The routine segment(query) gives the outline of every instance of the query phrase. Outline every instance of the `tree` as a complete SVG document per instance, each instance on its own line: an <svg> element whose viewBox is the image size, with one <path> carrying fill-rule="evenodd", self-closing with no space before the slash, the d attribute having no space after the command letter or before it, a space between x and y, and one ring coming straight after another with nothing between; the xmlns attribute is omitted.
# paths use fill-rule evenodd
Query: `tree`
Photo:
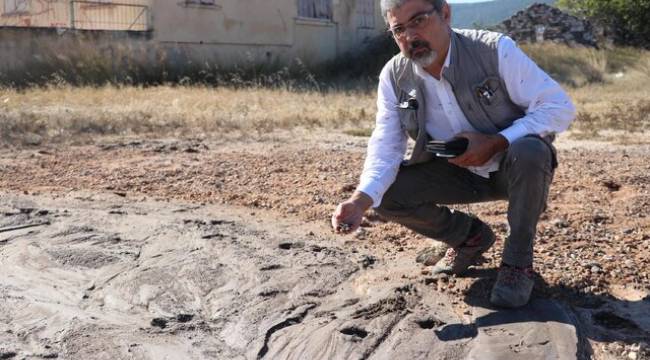
<svg viewBox="0 0 650 360"><path fill-rule="evenodd" d="M612 31L616 42L620 44L627 45L650 47L650 0L558 0L558 5L574 12L591 18L604 25Z"/></svg>

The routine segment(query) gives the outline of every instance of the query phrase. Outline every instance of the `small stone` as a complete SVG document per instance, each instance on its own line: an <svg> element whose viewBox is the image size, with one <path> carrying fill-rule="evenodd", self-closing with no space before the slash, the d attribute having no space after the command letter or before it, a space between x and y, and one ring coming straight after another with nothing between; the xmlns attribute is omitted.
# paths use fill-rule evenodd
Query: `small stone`
<svg viewBox="0 0 650 360"><path fill-rule="evenodd" d="M359 262L363 269L370 267L375 264L377 260L378 259L373 256L369 255L364 255Z"/></svg>
<svg viewBox="0 0 650 360"><path fill-rule="evenodd" d="M597 273L601 272L601 268L597 266L596 267L595 265L591 267L591 273Z"/></svg>
<svg viewBox="0 0 650 360"><path fill-rule="evenodd" d="M24 142L26 145L35 146L41 145L43 141L43 137L37 134L33 133L29 133L25 135L24 136Z"/></svg>
<svg viewBox="0 0 650 360"><path fill-rule="evenodd" d="M341 233L346 233L350 232L352 225L345 223L339 223L336 230Z"/></svg>
<svg viewBox="0 0 650 360"><path fill-rule="evenodd" d="M552 225L558 228L566 228L570 226L570 224L565 219L559 218L555 218L557 219L553 219L551 222Z"/></svg>
<svg viewBox="0 0 650 360"><path fill-rule="evenodd" d="M635 351L631 351L629 352L627 357L632 360L637 360L638 356L638 353Z"/></svg>

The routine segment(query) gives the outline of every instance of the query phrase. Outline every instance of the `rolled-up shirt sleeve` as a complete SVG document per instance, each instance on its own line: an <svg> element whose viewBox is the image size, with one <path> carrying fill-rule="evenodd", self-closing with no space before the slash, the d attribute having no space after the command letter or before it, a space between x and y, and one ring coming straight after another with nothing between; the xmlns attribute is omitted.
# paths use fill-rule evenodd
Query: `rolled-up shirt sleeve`
<svg viewBox="0 0 650 360"><path fill-rule="evenodd" d="M378 90L376 122L375 127L369 140L365 162L357 190L369 195L373 201L373 207L378 207L386 191L395 180L406 150L407 142L407 136L400 125L396 107L397 101L389 76L389 66L386 65L380 75Z"/></svg>
<svg viewBox="0 0 650 360"><path fill-rule="evenodd" d="M525 116L517 120L509 127L499 132L511 143L527 134L545 135L551 133L559 133L567 129L577 114L575 107L568 95L555 80L548 75L519 48L512 39L504 35L498 43L499 72L506 85L511 100L525 110Z"/></svg>

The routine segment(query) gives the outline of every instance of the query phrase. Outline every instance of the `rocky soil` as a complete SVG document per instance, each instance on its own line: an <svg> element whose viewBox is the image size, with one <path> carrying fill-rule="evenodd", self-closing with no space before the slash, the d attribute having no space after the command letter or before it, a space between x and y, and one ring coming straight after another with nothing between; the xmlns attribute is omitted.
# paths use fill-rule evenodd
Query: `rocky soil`
<svg viewBox="0 0 650 360"><path fill-rule="evenodd" d="M359 232L349 236L335 236L328 227L331 210L354 190L363 160L366 140L335 133L296 133L272 133L259 139L230 141L121 139L83 146L50 146L0 150L0 187L2 195L0 222L0 358L125 358L402 358L489 359L544 358L647 359L650 324L650 167L648 146L577 145L559 139L559 162L547 209L539 225L535 250L537 278L533 303L513 312L490 308L486 301L507 230L505 201L457 207L476 214L492 225L500 239L485 261L464 277L433 278L415 259L417 252L436 243L370 214Z"/></svg>

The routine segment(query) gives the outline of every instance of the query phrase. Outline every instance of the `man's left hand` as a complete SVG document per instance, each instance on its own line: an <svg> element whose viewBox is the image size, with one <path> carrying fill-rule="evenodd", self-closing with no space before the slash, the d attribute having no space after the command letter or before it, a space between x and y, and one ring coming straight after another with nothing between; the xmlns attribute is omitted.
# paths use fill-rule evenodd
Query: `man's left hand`
<svg viewBox="0 0 650 360"><path fill-rule="evenodd" d="M507 149L509 144L506 138L499 134L489 135L472 132L464 132L456 135L455 137L462 137L467 138L469 142L467 150L462 154L457 157L447 160L452 164L463 167L484 165L488 161L496 154Z"/></svg>

